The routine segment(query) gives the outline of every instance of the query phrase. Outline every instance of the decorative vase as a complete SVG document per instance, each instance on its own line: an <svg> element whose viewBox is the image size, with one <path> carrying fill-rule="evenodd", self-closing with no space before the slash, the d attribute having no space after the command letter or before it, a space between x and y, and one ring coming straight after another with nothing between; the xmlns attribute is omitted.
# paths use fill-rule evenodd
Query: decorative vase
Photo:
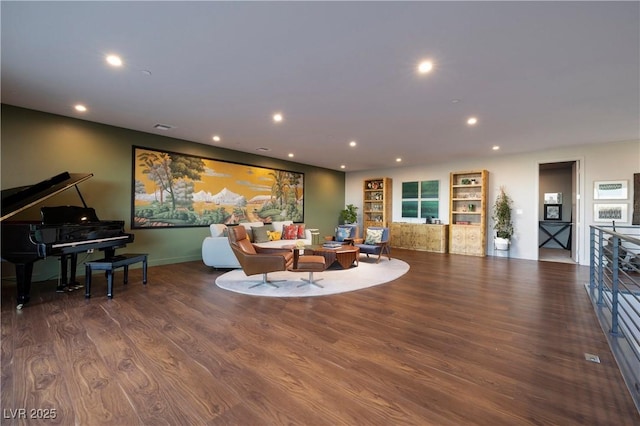
<svg viewBox="0 0 640 426"><path fill-rule="evenodd" d="M496 250L508 250L509 248L510 241L509 239L496 237L494 240L494 245Z"/></svg>

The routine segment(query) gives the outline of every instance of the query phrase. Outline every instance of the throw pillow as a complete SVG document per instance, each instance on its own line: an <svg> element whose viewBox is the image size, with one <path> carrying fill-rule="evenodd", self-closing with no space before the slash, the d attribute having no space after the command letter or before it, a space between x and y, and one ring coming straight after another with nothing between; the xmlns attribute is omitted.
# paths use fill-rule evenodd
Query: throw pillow
<svg viewBox="0 0 640 426"><path fill-rule="evenodd" d="M282 239L285 240L293 240L297 239L298 231L298 226L296 225L285 225L284 227L283 225Z"/></svg>
<svg viewBox="0 0 640 426"><path fill-rule="evenodd" d="M280 231L268 231L268 233L270 241L276 241L281 240L282 234Z"/></svg>
<svg viewBox="0 0 640 426"><path fill-rule="evenodd" d="M338 227L336 231L336 241L340 242L344 242L345 239L351 237L351 232L352 228L350 227Z"/></svg>
<svg viewBox="0 0 640 426"><path fill-rule="evenodd" d="M303 224L298 224L298 229L297 238L300 239L304 239L305 237L305 225Z"/></svg>
<svg viewBox="0 0 640 426"><path fill-rule="evenodd" d="M258 227L251 227L253 236L253 242L258 243L264 243L269 241L268 228L265 226L260 226Z"/></svg>
<svg viewBox="0 0 640 426"><path fill-rule="evenodd" d="M381 242L382 240L382 236L383 230L381 229L368 229L366 235L365 244L376 244Z"/></svg>

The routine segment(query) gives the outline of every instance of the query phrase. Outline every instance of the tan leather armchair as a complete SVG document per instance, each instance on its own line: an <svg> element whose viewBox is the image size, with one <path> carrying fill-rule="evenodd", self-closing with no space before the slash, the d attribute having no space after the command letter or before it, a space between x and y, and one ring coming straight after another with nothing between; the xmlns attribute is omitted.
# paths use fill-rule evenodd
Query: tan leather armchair
<svg viewBox="0 0 640 426"><path fill-rule="evenodd" d="M291 249L273 248L264 248L252 244L247 235L246 230L243 226L228 227L228 240L233 252L237 258L246 275L263 274L263 280L250 287L251 288L264 284L271 285L278 288L273 282L267 279L267 272L285 271L291 267L293 263L293 252Z"/></svg>

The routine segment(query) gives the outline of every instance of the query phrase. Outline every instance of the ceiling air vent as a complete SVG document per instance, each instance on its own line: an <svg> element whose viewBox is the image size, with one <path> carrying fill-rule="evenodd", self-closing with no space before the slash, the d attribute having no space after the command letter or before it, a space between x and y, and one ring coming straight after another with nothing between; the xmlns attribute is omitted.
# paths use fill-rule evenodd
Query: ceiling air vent
<svg viewBox="0 0 640 426"><path fill-rule="evenodd" d="M166 131L172 129L176 127L174 126L163 124L158 124L160 123L153 125L154 129Z"/></svg>

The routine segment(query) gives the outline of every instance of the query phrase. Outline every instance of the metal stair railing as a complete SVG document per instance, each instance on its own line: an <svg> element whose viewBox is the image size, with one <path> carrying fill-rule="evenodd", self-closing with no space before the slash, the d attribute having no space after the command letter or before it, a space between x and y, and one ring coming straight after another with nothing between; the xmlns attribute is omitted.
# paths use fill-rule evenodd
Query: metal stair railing
<svg viewBox="0 0 640 426"><path fill-rule="evenodd" d="M613 226L590 226L590 281L588 285L588 292L593 304L601 326L607 337L608 342L638 411L640 412L640 226L616 226L614 222Z"/></svg>

